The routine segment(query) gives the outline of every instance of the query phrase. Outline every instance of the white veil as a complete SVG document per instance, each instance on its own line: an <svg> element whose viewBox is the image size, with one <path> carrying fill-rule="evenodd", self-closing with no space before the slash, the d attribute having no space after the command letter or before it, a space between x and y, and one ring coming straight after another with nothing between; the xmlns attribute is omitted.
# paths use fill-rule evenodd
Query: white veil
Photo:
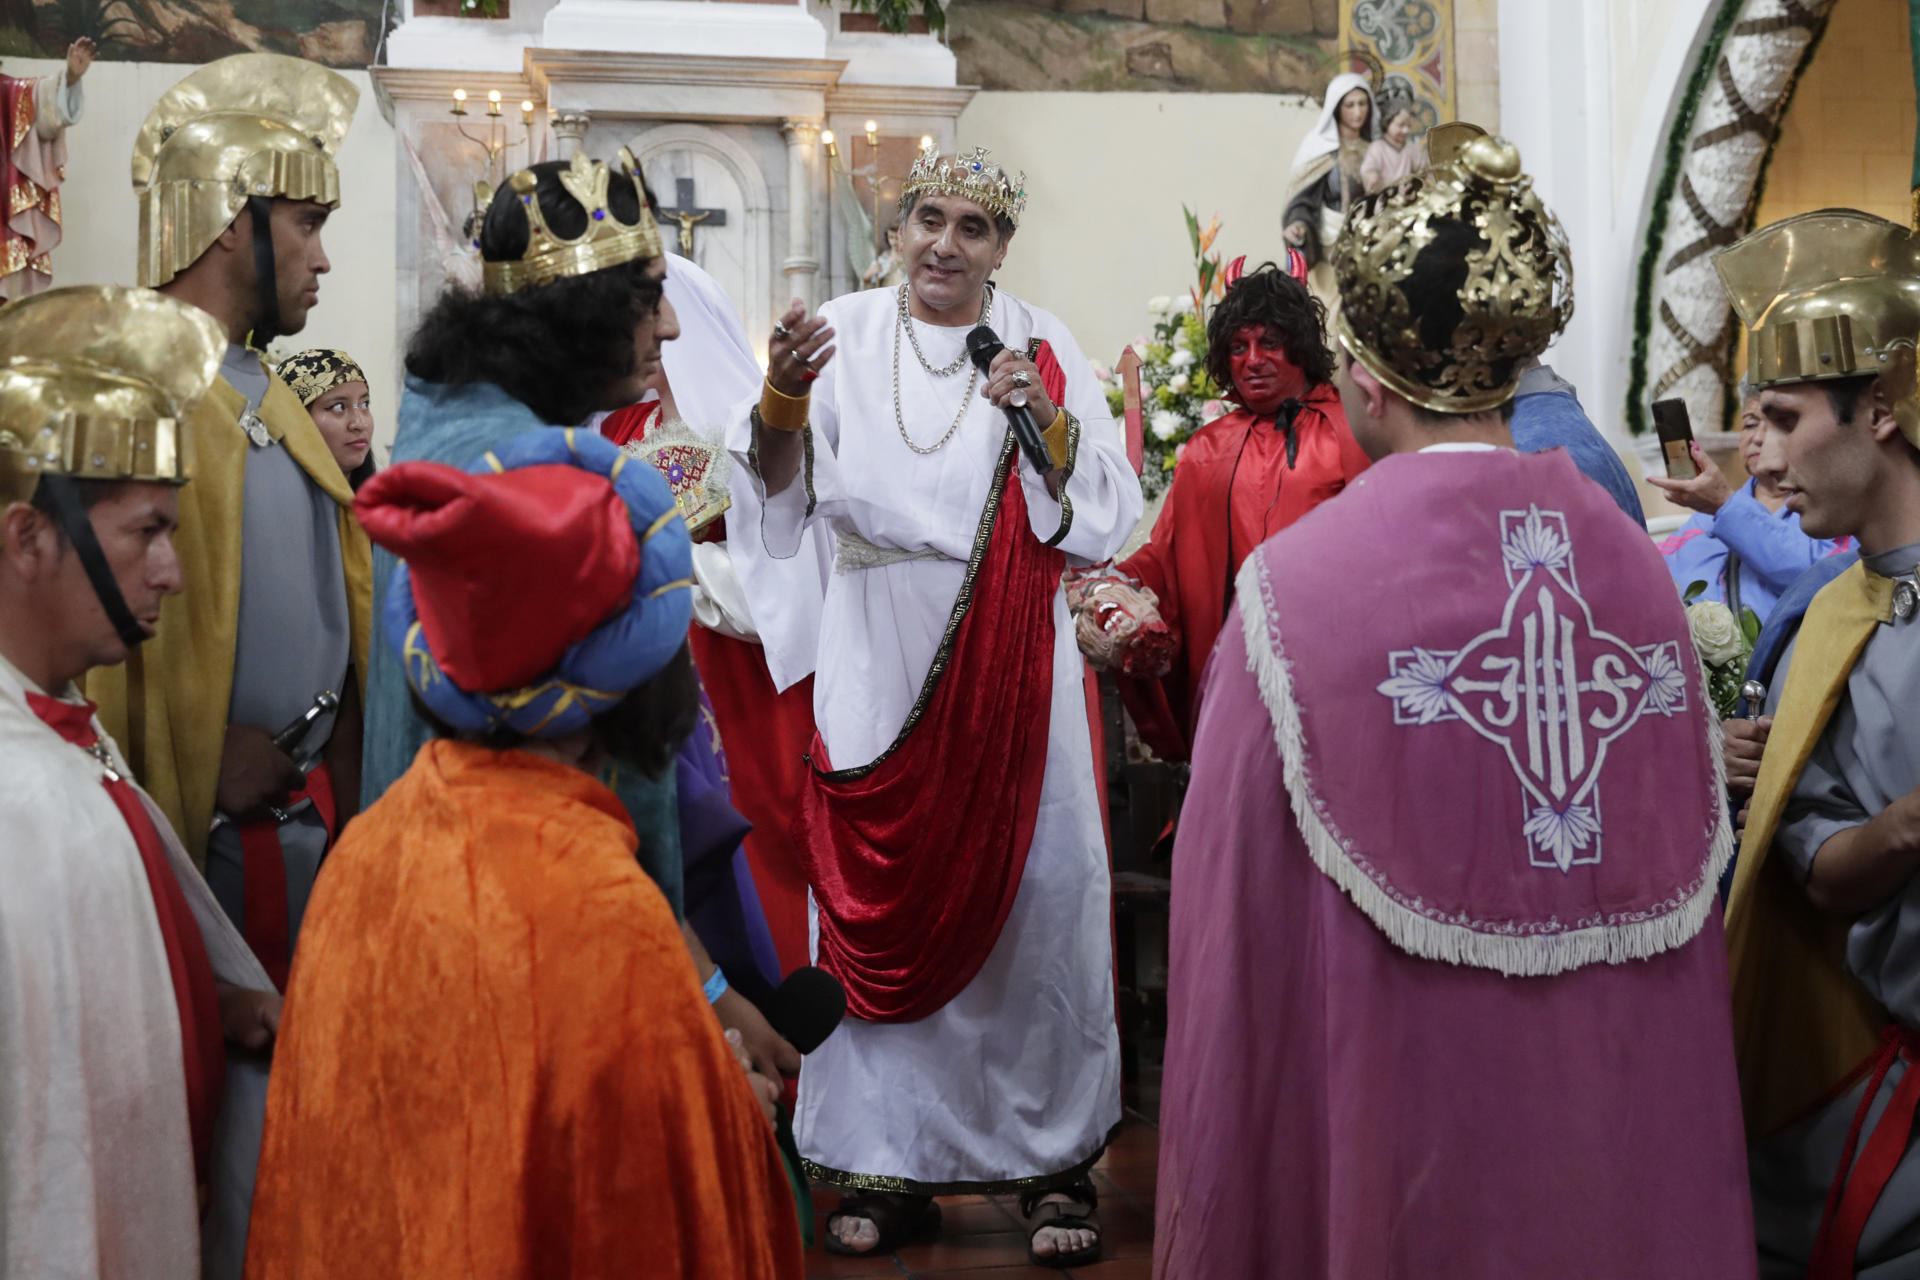
<svg viewBox="0 0 1920 1280"><path fill-rule="evenodd" d="M1376 122L1372 117L1377 114L1378 106L1367 76L1350 72L1335 77L1327 86L1321 113L1315 126L1301 141L1295 155L1291 171L1292 184L1297 186L1304 170L1318 160L1338 152L1341 145L1337 115L1339 103L1348 93L1357 88L1367 92L1370 108L1369 132Z"/></svg>

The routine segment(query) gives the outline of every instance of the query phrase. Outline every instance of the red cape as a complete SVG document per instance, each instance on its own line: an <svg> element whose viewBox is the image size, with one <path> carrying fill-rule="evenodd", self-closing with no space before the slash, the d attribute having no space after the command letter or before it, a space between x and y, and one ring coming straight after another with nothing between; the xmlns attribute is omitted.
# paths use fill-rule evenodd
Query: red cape
<svg viewBox="0 0 1920 1280"><path fill-rule="evenodd" d="M1242 562L1258 545L1340 491L1369 464L1351 433L1335 388L1324 383L1308 392L1295 423L1298 445L1294 466L1287 465L1285 436L1272 421L1241 408L1204 426L1186 445L1149 543L1119 566L1158 595L1160 612L1179 643L1171 673L1158 680L1117 677L1121 695L1143 739L1165 760L1187 760L1197 711L1196 691L1231 601L1231 583Z"/></svg>

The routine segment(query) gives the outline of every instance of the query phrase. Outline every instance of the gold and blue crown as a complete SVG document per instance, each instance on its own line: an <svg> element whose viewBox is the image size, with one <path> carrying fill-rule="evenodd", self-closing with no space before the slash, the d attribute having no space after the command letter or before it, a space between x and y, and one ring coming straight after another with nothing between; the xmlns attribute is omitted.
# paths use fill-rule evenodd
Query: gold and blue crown
<svg viewBox="0 0 1920 1280"><path fill-rule="evenodd" d="M936 147L931 145L922 151L912 167L900 195L903 210L911 199L923 195L957 196L978 204L996 217L1004 217L1017 225L1027 203L1024 171L1011 179L1000 166L989 159L988 149L979 147L943 160Z"/></svg>
<svg viewBox="0 0 1920 1280"><path fill-rule="evenodd" d="M640 208L637 223L622 222L610 209L608 196L615 169L577 152L557 177L563 188L588 214L585 230L575 238L560 237L546 222L536 195L538 179L531 169L514 172L506 183L521 203L531 226L527 248L519 260L483 263L483 282L486 293L505 294L565 277L579 276L639 259L660 256L661 244L657 225L646 200L639 169L630 151L622 146L616 157L620 179L632 183ZM476 190L482 215L493 195L490 190Z"/></svg>

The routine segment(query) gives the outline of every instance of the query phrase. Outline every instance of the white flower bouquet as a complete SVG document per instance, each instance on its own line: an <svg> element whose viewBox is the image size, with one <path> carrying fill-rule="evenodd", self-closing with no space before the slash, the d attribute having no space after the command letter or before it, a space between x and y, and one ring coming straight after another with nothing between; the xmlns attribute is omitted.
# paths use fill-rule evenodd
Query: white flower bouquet
<svg viewBox="0 0 1920 1280"><path fill-rule="evenodd" d="M1704 580L1690 583L1683 596L1692 641L1707 676L1708 691L1720 720L1733 717L1745 675L1746 667L1761 629L1760 619L1751 608L1743 608L1739 618L1723 602L1700 599L1708 585Z"/></svg>
<svg viewBox="0 0 1920 1280"><path fill-rule="evenodd" d="M1140 359L1141 404L1144 420L1142 486L1149 499L1165 490L1186 441L1204 424L1229 411L1206 369L1206 307L1224 291L1219 255L1211 249L1221 227L1217 217L1203 229L1191 211L1185 211L1196 267L1196 285L1185 295L1152 297L1146 304L1154 325L1151 334L1139 337L1131 344ZM1118 371L1095 366L1116 419L1124 412L1123 389Z"/></svg>

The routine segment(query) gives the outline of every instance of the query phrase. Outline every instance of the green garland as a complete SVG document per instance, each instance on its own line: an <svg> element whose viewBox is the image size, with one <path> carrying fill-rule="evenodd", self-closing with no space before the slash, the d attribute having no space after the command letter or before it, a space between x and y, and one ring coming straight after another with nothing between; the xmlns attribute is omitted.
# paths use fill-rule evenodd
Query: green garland
<svg viewBox="0 0 1920 1280"><path fill-rule="evenodd" d="M867 12L875 15L882 30L892 34L905 34L917 8L919 16L925 20L929 32L938 35L946 29L946 15L941 0L897 0L849 0L849 8L858 12Z"/></svg>
<svg viewBox="0 0 1920 1280"><path fill-rule="evenodd" d="M1716 68L1722 48L1744 0L1724 0L1688 81L1667 140L1665 160L1655 191L1645 244L1637 267L1633 339L1626 410L1629 433L1642 434L1649 428L1641 402L1647 386L1648 342L1651 328L1654 275L1663 246L1669 208L1691 138L1696 111Z"/></svg>

